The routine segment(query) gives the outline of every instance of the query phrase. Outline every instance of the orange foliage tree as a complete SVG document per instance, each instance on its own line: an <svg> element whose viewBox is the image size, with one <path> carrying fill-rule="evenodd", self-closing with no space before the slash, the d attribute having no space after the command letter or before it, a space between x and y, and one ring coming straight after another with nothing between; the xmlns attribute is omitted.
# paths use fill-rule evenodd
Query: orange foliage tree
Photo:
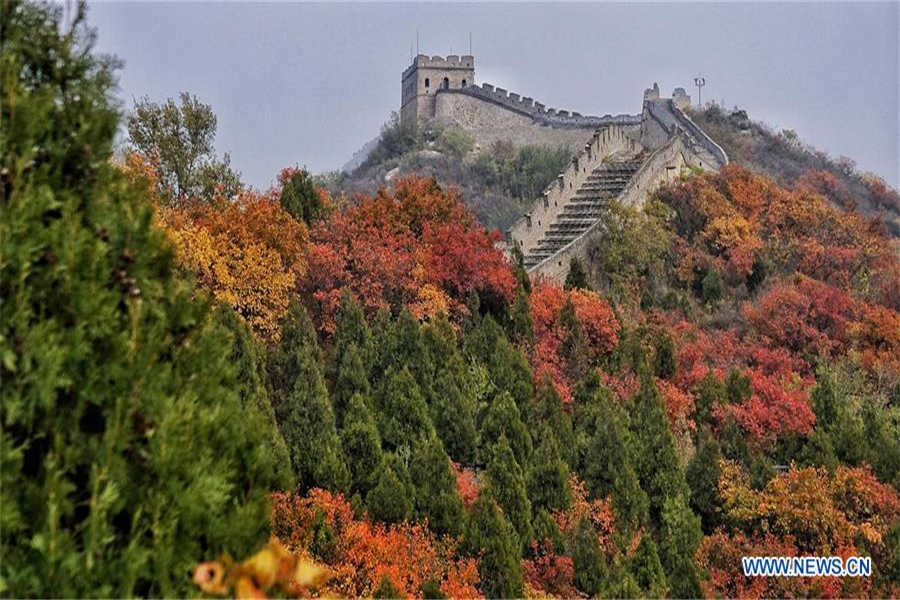
<svg viewBox="0 0 900 600"><path fill-rule="evenodd" d="M274 535L291 550L309 549L331 569L332 578L322 590L323 595L332 594L347 597L370 597L384 578L388 578L403 598L422 598L422 586L430 581L439 585L443 594L455 598L477 598L479 578L476 560L457 556L458 540L449 536L438 537L428 529L427 524L404 523L391 526L355 518L351 507L341 494L335 495L320 489L313 489L305 496L288 493L273 493L272 522Z"/></svg>

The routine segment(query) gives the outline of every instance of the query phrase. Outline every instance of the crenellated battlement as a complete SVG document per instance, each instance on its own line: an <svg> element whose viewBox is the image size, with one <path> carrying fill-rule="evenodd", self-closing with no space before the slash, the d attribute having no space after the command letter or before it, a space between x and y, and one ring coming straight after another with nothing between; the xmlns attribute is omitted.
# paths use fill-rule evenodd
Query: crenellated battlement
<svg viewBox="0 0 900 600"><path fill-rule="evenodd" d="M464 88L439 90L439 94L451 93L456 94L463 94L489 101L529 117L540 124L544 125L562 127L595 128L610 124L631 125L640 124L641 116L622 114L618 115L586 116L574 111L562 110L548 107L530 97L511 92L487 83L483 83L479 86L471 85Z"/></svg>
<svg viewBox="0 0 900 600"><path fill-rule="evenodd" d="M403 80L418 68L441 69L474 69L474 56L470 55L447 55L446 57L438 56L431 56L420 54L413 59L413 63L403 71Z"/></svg>

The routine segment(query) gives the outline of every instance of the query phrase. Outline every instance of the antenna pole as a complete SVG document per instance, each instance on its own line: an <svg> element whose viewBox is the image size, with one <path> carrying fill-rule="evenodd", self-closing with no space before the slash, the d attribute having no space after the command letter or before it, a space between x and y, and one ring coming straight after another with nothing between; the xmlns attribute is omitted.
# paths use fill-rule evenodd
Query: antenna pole
<svg viewBox="0 0 900 600"><path fill-rule="evenodd" d="M469 55L472 55L472 34L473 33L469 32Z"/></svg>
<svg viewBox="0 0 900 600"><path fill-rule="evenodd" d="M416 33L416 50L417 56L420 52L419 47L419 31L417 28Z"/></svg>

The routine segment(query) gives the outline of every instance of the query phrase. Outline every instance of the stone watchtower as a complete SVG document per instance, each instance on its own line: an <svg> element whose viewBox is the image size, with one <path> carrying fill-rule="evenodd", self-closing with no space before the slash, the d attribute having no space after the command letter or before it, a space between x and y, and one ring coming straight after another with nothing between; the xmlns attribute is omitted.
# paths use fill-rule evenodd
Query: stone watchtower
<svg viewBox="0 0 900 600"><path fill-rule="evenodd" d="M435 94L442 89L459 89L475 84L474 69L474 57L470 55L459 56L450 54L445 58L438 56L429 57L420 53L402 75L401 123L417 124L424 119L434 118L435 114Z"/></svg>

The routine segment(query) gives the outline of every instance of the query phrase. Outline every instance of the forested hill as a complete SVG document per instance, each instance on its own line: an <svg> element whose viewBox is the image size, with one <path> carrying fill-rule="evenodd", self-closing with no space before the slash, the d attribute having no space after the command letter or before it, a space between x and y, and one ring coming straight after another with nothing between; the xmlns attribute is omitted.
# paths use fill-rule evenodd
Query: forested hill
<svg viewBox="0 0 900 600"><path fill-rule="evenodd" d="M710 173L688 171L648 196L643 210L609 203L604 235L587 263L572 262L565 285L534 278L497 250L498 233L486 229L454 187L420 175L395 176L387 187L350 197L332 195L301 168L284 167L271 190L246 187L212 145L216 120L211 108L187 93L177 101L140 100L127 114L127 151L113 156L113 138L122 119L113 92L117 62L94 53L84 5L68 14L57 4L11 3L1 12L0 199L0 595L14 597L266 597L488 598L900 597L900 257L884 224L857 209L866 201L849 184L842 203L802 173L773 179L735 164ZM744 577L740 558L777 555L871 557L872 574L865 577ZM423 152L462 146L442 133ZM516 158L518 182L543 176Z"/></svg>

